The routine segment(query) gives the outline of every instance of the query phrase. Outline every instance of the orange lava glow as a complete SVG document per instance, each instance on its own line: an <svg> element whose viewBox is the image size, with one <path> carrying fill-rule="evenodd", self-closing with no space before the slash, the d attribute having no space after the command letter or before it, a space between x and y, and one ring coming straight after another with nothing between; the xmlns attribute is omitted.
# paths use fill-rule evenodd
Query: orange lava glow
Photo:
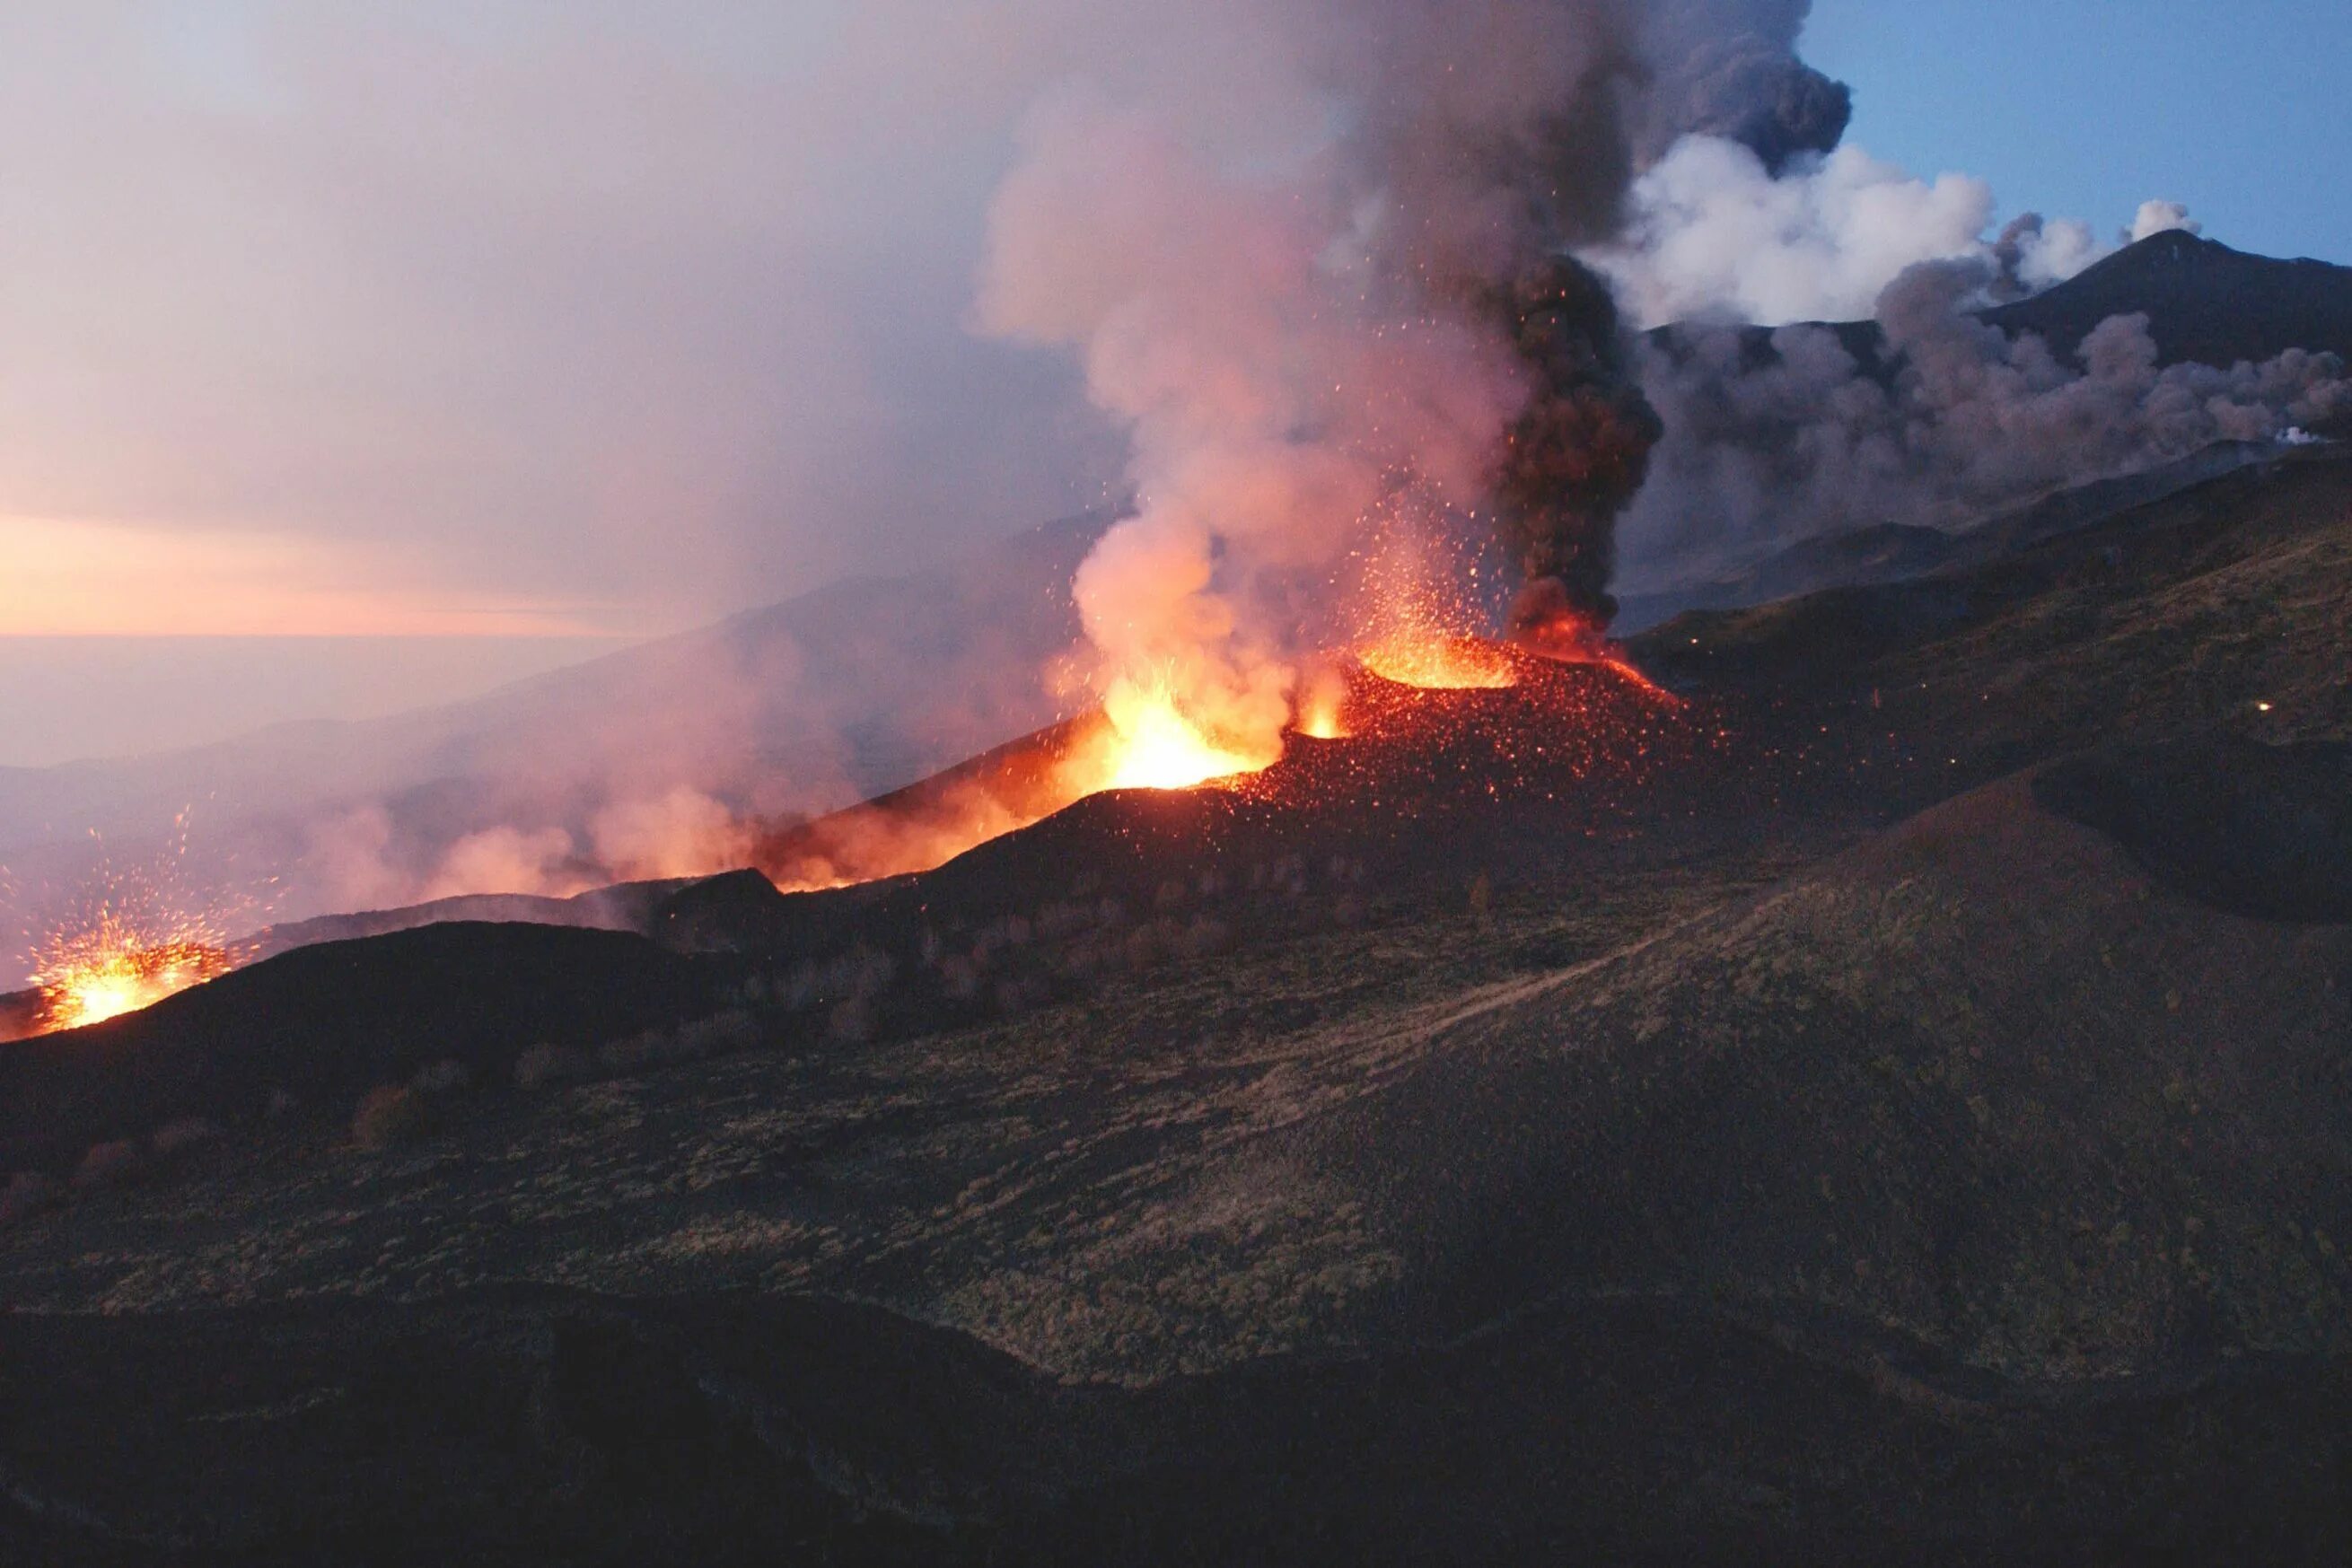
<svg viewBox="0 0 2352 1568"><path fill-rule="evenodd" d="M1184 708L1171 678L1151 675L1115 681L1098 709L907 789L815 821L784 826L763 836L755 846L753 861L780 890L789 893L821 891L932 870L988 841L1033 824L1091 796L1119 789L1180 790L1215 787L1272 767L1282 756L1278 737L1259 749L1218 736Z"/></svg>
<svg viewBox="0 0 2352 1568"><path fill-rule="evenodd" d="M153 940L138 935L110 912L93 927L61 939L43 956L35 981L41 998L38 1022L43 1033L81 1028L148 1008L173 994L226 974L238 966L236 954L210 936L176 935Z"/></svg>
<svg viewBox="0 0 2352 1568"><path fill-rule="evenodd" d="M1360 650L1357 658L1369 672L1394 684L1426 690L1500 690L1517 685L1517 672L1494 645L1465 638L1418 635L1391 638Z"/></svg>
<svg viewBox="0 0 2352 1568"><path fill-rule="evenodd" d="M1260 771L1280 759L1278 745L1268 754L1245 750L1211 737L1181 706L1171 683L1162 677L1145 680L1121 679L1105 694L1104 713L1108 724L1094 746L1084 749L1066 768L1078 798L1108 790L1135 789L1185 789L1221 779Z"/></svg>
<svg viewBox="0 0 2352 1568"><path fill-rule="evenodd" d="M174 821L175 837L161 855L125 871L102 859L71 909L52 918L47 936L34 946L32 986L38 998L32 1023L35 1033L48 1033L81 1028L134 1012L237 968L256 956L253 945L230 941L228 923L254 916L257 905L247 896L196 894L189 885L188 815L184 810Z"/></svg>

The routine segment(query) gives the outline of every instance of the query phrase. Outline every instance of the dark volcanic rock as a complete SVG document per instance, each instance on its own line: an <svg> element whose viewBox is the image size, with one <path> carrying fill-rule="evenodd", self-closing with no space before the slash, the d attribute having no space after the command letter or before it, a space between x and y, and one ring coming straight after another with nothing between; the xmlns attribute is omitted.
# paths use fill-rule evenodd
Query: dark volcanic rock
<svg viewBox="0 0 2352 1568"><path fill-rule="evenodd" d="M2163 364L2194 361L2226 367L2241 361L2261 363L2294 348L2352 357L2352 269L2314 260L2281 260L2243 253L2183 231L2171 231L2146 239L2098 263L2074 279L2030 298L1988 311L1984 318L2012 335L2030 331L2045 339L2063 358L2073 355L2089 332L2114 315L2146 314Z"/></svg>
<svg viewBox="0 0 2352 1568"><path fill-rule="evenodd" d="M2037 793L2051 808L2116 838L2170 884L2215 906L2266 921L2352 923L2352 746L2270 747L2242 741L2140 749L2116 748L2054 766L2037 778Z"/></svg>
<svg viewBox="0 0 2352 1568"><path fill-rule="evenodd" d="M2326 1562L2345 1551L2349 1390L2340 1368L2271 1359L2199 1380L2022 1387L1953 1371L1932 1349L1834 1319L1776 1325L1692 1302L1620 1301L1539 1310L1464 1343L1395 1358L1272 1363L1141 1392L1063 1385L961 1336L849 1303L743 1296L635 1301L509 1289L407 1309L344 1301L150 1319L29 1319L0 1346L0 1550L42 1563L1202 1563L1664 1562L1706 1563Z"/></svg>

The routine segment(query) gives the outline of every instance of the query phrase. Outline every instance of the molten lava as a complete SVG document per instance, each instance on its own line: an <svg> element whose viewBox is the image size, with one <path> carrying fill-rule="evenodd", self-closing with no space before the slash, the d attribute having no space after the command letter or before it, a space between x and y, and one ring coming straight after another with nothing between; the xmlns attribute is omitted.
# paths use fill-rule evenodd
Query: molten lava
<svg viewBox="0 0 2352 1568"><path fill-rule="evenodd" d="M1517 685L1517 676L1508 659L1496 645L1473 639L1428 635L1406 635L1389 639L1361 650L1357 657L1367 671L1394 684L1426 690L1502 690Z"/></svg>
<svg viewBox="0 0 2352 1568"><path fill-rule="evenodd" d="M38 1023L43 1033L79 1028L145 1009L173 994L237 968L243 956L211 930L191 924L163 933L145 933L113 909L105 908L86 928L59 935L40 953L34 984L41 998Z"/></svg>
<svg viewBox="0 0 2352 1568"><path fill-rule="evenodd" d="M1279 741L1260 751L1223 739L1185 712L1170 679L1153 676L1113 682L1100 708L908 788L836 813L771 831L756 846L754 862L783 892L822 891L931 870L980 845L1034 823L1095 794L1128 789L1180 790L1208 787L1263 770L1280 759Z"/></svg>
<svg viewBox="0 0 2352 1568"><path fill-rule="evenodd" d="M1102 707L872 802L771 832L759 845L755 863L784 892L818 891L930 871L972 850L1108 790L1211 791L1221 800L1328 810L1355 800L1387 812L1430 790L1466 790L1480 799L1546 797L1602 779L1630 789L1664 759L1706 743L1676 698L1650 683L1604 643L1580 649L1598 656L1559 657L1477 638L1430 638L1415 643L1391 640L1352 657L1309 667L1297 690L1289 734L1325 744L1255 749L1217 735L1184 710L1171 684L1157 681L1115 684Z"/></svg>
<svg viewBox="0 0 2352 1568"><path fill-rule="evenodd" d="M1074 758L1066 769L1077 798L1114 789L1184 789L1213 780L1262 770L1280 758L1278 744L1270 755L1253 753L1213 740L1180 706L1171 683L1163 677L1146 681L1120 680L1106 695L1103 712L1108 726L1087 754Z"/></svg>
<svg viewBox="0 0 2352 1568"><path fill-rule="evenodd" d="M253 917L258 905L250 896L193 888L188 873L189 812L174 820L174 837L154 859L123 869L102 858L70 910L51 919L48 936L34 946L32 986L39 1000L32 1023L38 1034L77 1029L133 1012L237 968L256 956L255 945L228 940L229 923Z"/></svg>

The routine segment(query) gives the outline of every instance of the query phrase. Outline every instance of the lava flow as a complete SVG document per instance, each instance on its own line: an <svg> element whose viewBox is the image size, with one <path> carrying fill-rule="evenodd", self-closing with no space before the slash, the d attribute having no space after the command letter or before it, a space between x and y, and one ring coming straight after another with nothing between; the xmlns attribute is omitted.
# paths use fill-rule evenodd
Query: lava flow
<svg viewBox="0 0 2352 1568"><path fill-rule="evenodd" d="M1213 790L1236 799L1329 803L1343 795L1394 803L1424 791L1432 768L1481 793L1546 794L1599 778L1635 781L1689 725L1679 703L1597 640L1535 651L1473 637L1391 637L1308 673L1297 688L1289 738L1315 745L1256 750L1212 736L1187 716L1166 684L1116 685L1102 707L868 803L771 832L758 846L755 863L784 892L836 888L929 871L971 849L1045 819L1090 796L1120 789Z"/></svg>

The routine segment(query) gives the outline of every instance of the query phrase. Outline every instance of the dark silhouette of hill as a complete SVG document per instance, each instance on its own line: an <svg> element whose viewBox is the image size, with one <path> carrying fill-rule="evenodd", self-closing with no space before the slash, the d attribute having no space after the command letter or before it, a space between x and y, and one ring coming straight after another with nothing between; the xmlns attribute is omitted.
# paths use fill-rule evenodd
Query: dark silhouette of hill
<svg viewBox="0 0 2352 1568"><path fill-rule="evenodd" d="M268 927L252 939L261 957L323 943L352 940L446 923L526 924L643 932L657 905L693 880L677 880L617 884L563 899L516 894L468 895L390 909L326 915Z"/></svg>
<svg viewBox="0 0 2352 1568"><path fill-rule="evenodd" d="M2013 336L2026 331L2043 337L2061 356L2071 358L2092 329L2112 316L2146 314L2163 364L2194 361L2224 367L2242 361L2260 363L2294 348L2352 358L2352 268L2314 260L2279 260L2244 253L2178 229L2138 242L2040 295L1983 312L1984 319Z"/></svg>
<svg viewBox="0 0 2352 1568"><path fill-rule="evenodd" d="M2013 337L2031 332L2045 340L2062 361L2072 361L2091 331L2114 316L2146 315L2161 366L2193 361L2227 369L2240 362L2262 363L2294 348L2352 359L2352 268L2311 259L2283 260L2245 253L2183 231L2169 231L2130 245L2071 278L2027 298L1979 310L1976 315ZM1829 331L1866 372L1887 378L1896 370L1877 321L1805 324ZM1751 370L1773 361L1772 328L1748 328L1741 330L1742 354ZM1650 340L1668 345L1681 328L1670 324L1649 332Z"/></svg>
<svg viewBox="0 0 2352 1568"><path fill-rule="evenodd" d="M141 1011L83 1029L22 1040L0 1050L0 1166L15 1170L67 1169L94 1143L145 1136L171 1121L200 1115L233 1126L258 1121L278 1091L336 1121L371 1087L404 1082L427 1065L454 1060L478 1076L505 1077L522 1051L538 1042L581 1046L692 1013L704 994L701 981L684 962L635 935L534 925L443 924L370 939L313 946L258 963Z"/></svg>
<svg viewBox="0 0 2352 1568"><path fill-rule="evenodd" d="M2267 444L2223 443L2174 463L2063 490L2024 507L1958 531L1895 522L1801 540L1734 574L1660 593L1625 595L1616 626L1622 636L1640 633L1688 611L1747 608L1834 588L1885 584L1990 562L2035 544L2136 510L2248 465L2273 460L2281 450Z"/></svg>
<svg viewBox="0 0 2352 1568"><path fill-rule="evenodd" d="M1884 1333L1859 1367L1823 1355L1821 1325L1779 1329L1706 1301L1615 1300L1553 1305L1412 1358L1282 1359L1148 1390L1062 1384L964 1336L857 1303L730 1293L630 1299L508 1286L405 1307L349 1299L122 1319L27 1316L1 1348L0 1467L20 1508L0 1513L0 1551L61 1566L153 1559L200 1565L275 1560L289 1542L310 1555L359 1561L1142 1564L1257 1561L1315 1564L1507 1561L1875 1564L1899 1542L1904 1563L2326 1562L2347 1544L2343 1521L2311 1512L2313 1496L2347 1463L2342 1368L2309 1358L2261 1357L2208 1379L2000 1388ZM1849 1464L1855 1431L1875 1434L1868 1466Z"/></svg>

